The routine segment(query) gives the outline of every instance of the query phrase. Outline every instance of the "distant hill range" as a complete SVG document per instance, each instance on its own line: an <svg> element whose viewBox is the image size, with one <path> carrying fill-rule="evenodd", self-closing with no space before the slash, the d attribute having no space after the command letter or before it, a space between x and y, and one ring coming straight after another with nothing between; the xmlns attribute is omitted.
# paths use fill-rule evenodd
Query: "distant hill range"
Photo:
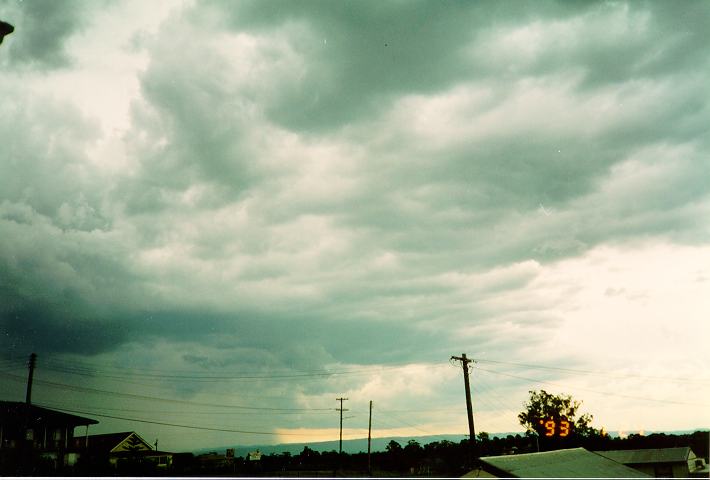
<svg viewBox="0 0 710 480"><path fill-rule="evenodd" d="M300 454L305 446L319 452L330 451L337 451L340 443L336 440L317 442L277 444L273 445L234 445L199 449L192 452L197 455L212 452L225 453L227 448L234 448L236 457L244 457L248 453L258 450L265 454L281 453L288 452L293 455ZM371 444L371 452L384 451L388 443L393 440L404 446L410 440L415 440L422 446L434 442L447 440L457 443L464 439L468 438L468 435L458 434L444 434L440 435L418 436L390 437L373 438ZM351 454L367 451L367 438L349 440L343 440L343 452ZM664 431L647 431L643 434L663 433L671 435L679 435L690 434L696 431L708 431L706 427L692 430ZM490 433L490 437L505 437L509 435L523 435L524 431L514 432ZM619 431L606 432L613 437L619 437ZM625 432L626 435L639 432Z"/></svg>
<svg viewBox="0 0 710 480"><path fill-rule="evenodd" d="M262 453L267 454L288 452L295 455L303 451L305 445L318 452L331 451L338 451L339 440L331 441L279 444L273 445L229 446L200 449L192 453L199 454L211 452L224 453L227 448L234 448L236 457L245 455L258 449ZM371 451L384 451L386 446L393 439L403 446L410 440L415 440L423 446L429 443L445 440L457 443L469 436L457 434L447 435L438 435L407 437L392 437L372 438L371 445ZM352 453L367 452L367 438L342 440L343 452Z"/></svg>

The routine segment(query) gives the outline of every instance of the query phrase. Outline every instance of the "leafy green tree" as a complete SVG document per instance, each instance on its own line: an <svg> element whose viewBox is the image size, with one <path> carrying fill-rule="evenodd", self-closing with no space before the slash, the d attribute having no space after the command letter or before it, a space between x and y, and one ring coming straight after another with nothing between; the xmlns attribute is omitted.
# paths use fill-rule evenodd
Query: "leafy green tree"
<svg viewBox="0 0 710 480"><path fill-rule="evenodd" d="M391 453L396 454L400 453L402 451L402 447L397 441L393 440L391 440L386 446L385 448L387 452Z"/></svg>
<svg viewBox="0 0 710 480"><path fill-rule="evenodd" d="M565 418L573 427L571 434L580 437L587 437L600 434L597 430L590 426L593 416L587 413L579 415L580 402L573 399L571 395L562 394L558 395L551 394L543 390L538 391L530 391L530 400L524 404L525 410L518 415L519 423L529 431L534 431L539 434L545 429L540 426L540 419L550 418L558 422Z"/></svg>

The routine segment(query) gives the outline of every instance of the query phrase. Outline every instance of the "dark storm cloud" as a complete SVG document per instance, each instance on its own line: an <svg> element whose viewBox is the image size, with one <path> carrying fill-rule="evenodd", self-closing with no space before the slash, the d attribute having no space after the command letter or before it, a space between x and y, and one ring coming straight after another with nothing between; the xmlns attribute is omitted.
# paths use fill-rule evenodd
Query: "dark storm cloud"
<svg viewBox="0 0 710 480"><path fill-rule="evenodd" d="M615 45L616 56L607 55L605 51L590 45L589 52L578 57L590 65L588 84L621 82L628 78L672 76L676 72L707 70L709 60L702 46L710 40L707 27L710 16L710 6L705 1L689 1L680 10L664 2L647 2L638 4L630 3L625 6L630 17L636 14L648 14L648 23L644 32L638 35L636 41Z"/></svg>
<svg viewBox="0 0 710 480"><path fill-rule="evenodd" d="M107 228L108 220L101 212L101 178L97 169L88 164L86 151L100 134L97 125L85 117L72 105L43 95L30 95L23 92L16 92L0 100L0 142L3 146L3 160L0 164L0 181L1 199L29 206L38 213L52 218L56 224L64 227L89 231L98 228Z"/></svg>
<svg viewBox="0 0 710 480"><path fill-rule="evenodd" d="M266 311L242 310L260 326L245 330L245 338L268 351L303 337L341 358L363 361L379 349L391 360L408 358L410 348L386 348L397 335L411 335L411 346L426 343L420 324L442 325L468 321L487 326L499 318L454 290L431 281L415 285L402 280L408 276L433 276L449 270L474 271L531 259L549 261L582 253L602 241L663 231L682 207L706 194L702 187L680 189L690 177L680 171L639 204L638 221L617 217L630 200L622 191L597 193L614 169L649 143L693 141L708 111L693 104L698 86L691 78L676 78L690 89L668 87L678 73L637 79L612 72L605 81L592 81L620 39L633 38L635 48L647 41L644 29L663 21L653 9L633 8L628 12L595 3L578 8L555 4L526 8L523 16L544 33L547 24L563 29L596 20L586 33L603 38L603 21L619 20L617 37L602 45L573 44L567 49L552 37L550 53L542 50L533 62L505 59L519 70L495 80L499 68L474 50L487 39L511 34L525 24L510 11L483 5L336 4L328 9L318 4L217 4L217 22L200 7L170 21L148 47L153 60L141 78L144 104L134 108L135 129L128 137L141 166L115 193L127 199L129 217L154 247L180 242L202 261L215 262L245 256L233 290L220 283L214 302L223 290L246 300L249 286L272 283L277 289L310 286L320 295L295 301L294 310L284 314L285 300L275 300ZM296 132L310 131L314 141L360 144L362 149L344 149L354 167L352 190L314 199L290 188L302 173L292 170L311 155L311 145L299 143L275 164L268 161L285 135L269 121ZM406 116L433 98L451 96L455 106L460 92L464 94L454 117L431 117L429 125L464 129L459 137L428 146ZM351 234L346 249L330 257L300 260L308 245L292 240L306 234L318 238ZM393 252L403 266L390 276L354 272L352 265L369 263L377 253ZM347 349L331 336L362 322L361 335ZM197 281L182 273L160 278L177 292ZM521 343L530 325L556 325L557 319L540 316L520 320ZM209 326L218 333L241 324L241 319L228 317ZM308 233L306 215L322 218L328 229ZM174 331L175 338L190 334L192 314L187 314ZM465 97L470 87L487 93L483 105ZM198 200L187 206L181 199L198 186ZM661 196L667 200L652 203L657 215L647 215L643 206ZM695 155L685 166L691 173L703 161ZM251 32L255 46L234 36ZM156 315L150 321L167 325L167 316ZM459 302L459 308L447 309L441 300ZM337 175L339 158L328 159ZM332 127L348 125L344 132L332 133ZM244 220L231 224L238 211ZM211 33L227 36L213 42ZM421 308L431 299L436 308ZM481 344L500 341L481 337ZM628 108L603 107L627 103ZM175 35L186 28L192 35ZM440 329L442 342L450 335ZM683 229L675 219L673 231ZM316 264L324 270L310 274ZM302 330L290 325L313 325Z"/></svg>
<svg viewBox="0 0 710 480"><path fill-rule="evenodd" d="M445 88L463 79L477 76L476 67L462 60L462 49L480 27L507 15L504 5L489 3L379 2L344 2L332 3L320 1L296 2L266 1L268 2L215 3L228 17L228 25L236 31L256 31L275 32L287 25L304 24L306 31L303 36L295 38L294 48L308 58L308 68L303 79L292 87L276 102L267 105L269 117L290 129L301 131L320 131L339 127L375 114L402 92L430 92ZM524 18L530 14L523 5L515 14Z"/></svg>
<svg viewBox="0 0 710 480"><path fill-rule="evenodd" d="M47 348L92 352L110 350L135 339L203 342L204 348L251 347L265 355L297 344L335 361L369 363L441 358L451 346L520 347L559 323L546 302L507 300L492 307L485 302L525 288L538 271L518 263L534 259L541 263L581 254L598 244L653 235L700 241L707 230L699 223L709 191L699 174L706 165L707 141L701 137L710 114L704 94L703 3L690 5L696 14L680 21L658 4L546 3L274 2L200 3L170 17L154 36L141 40L149 61L139 77L141 97L133 103L130 128L121 140L132 162L130 171L108 179L90 167L86 152L96 135L91 123L69 107L6 103L3 128L13 152L3 164L4 233L9 240L1 252L5 271L3 323L12 338L35 338ZM475 274L512 265L520 269L504 279L482 281ZM111 325L91 349L76 340ZM53 28L68 38L73 27L60 21ZM448 284L440 278L453 272L461 276ZM32 237L36 256L21 241ZM684 50L694 62L676 60ZM480 335L460 336L466 327ZM307 364L307 353L294 362ZM508 331L495 325L509 321Z"/></svg>
<svg viewBox="0 0 710 480"><path fill-rule="evenodd" d="M30 1L4 0L0 3L0 17L12 23L16 30L6 46L11 64L18 66L28 66L41 69L49 69L68 66L72 61L66 50L66 42L85 25L92 10L106 5L109 1L89 2L82 0L34 0Z"/></svg>
<svg viewBox="0 0 710 480"><path fill-rule="evenodd" d="M27 352L35 352L40 354L67 353L90 355L111 351L130 340L132 336L122 325L121 319L115 319L111 322L99 322L95 317L85 318L91 312L70 301L62 304L52 303L41 304L34 298L31 306L19 307L12 306L7 311L0 311L0 325L2 325L2 333L9 338L4 348L7 355L23 355ZM16 303L17 291L1 292L2 300L13 299Z"/></svg>
<svg viewBox="0 0 710 480"><path fill-rule="evenodd" d="M228 25L236 31L277 32L286 26L304 25L304 33L292 39L294 48L308 59L308 67L303 78L275 103L266 104L270 117L292 130L305 131L337 128L380 112L401 94L428 93L444 90L456 84L484 78L498 81L526 75L543 76L578 68L584 72L584 88L596 88L637 78L665 76L680 69L696 69L700 63L708 68L703 46L707 43L708 6L703 2L691 2L681 12L657 2L627 4L550 2L503 3L499 2L385 2L341 2L334 4L317 0L302 2L213 2L227 17ZM499 44L483 42L490 33L508 30L539 29L544 42L530 61L498 55ZM472 57L469 50L475 42L485 49ZM522 51L532 46L520 44ZM529 38L532 44L540 38Z"/></svg>
<svg viewBox="0 0 710 480"><path fill-rule="evenodd" d="M46 351L97 353L114 348L130 338L130 331L124 328L121 316L123 302L131 295L136 302L141 296L129 285L139 280L121 264L127 255L118 238L101 230L87 231L68 229L54 224L52 219L37 212L27 205L5 201L0 204L0 235L3 239L0 255L0 323L7 352Z"/></svg>

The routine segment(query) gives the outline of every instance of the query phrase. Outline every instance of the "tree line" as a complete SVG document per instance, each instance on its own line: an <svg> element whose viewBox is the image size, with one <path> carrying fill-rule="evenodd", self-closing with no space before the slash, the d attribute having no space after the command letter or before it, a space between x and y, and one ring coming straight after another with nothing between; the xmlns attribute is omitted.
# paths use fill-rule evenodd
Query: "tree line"
<svg viewBox="0 0 710 480"><path fill-rule="evenodd" d="M293 455L288 452L263 455L258 462L236 457L233 462L207 466L201 465L198 458L190 454L182 454L175 457L171 474L194 475L212 474L217 475L260 476L359 476L368 475L368 461L366 452L340 454L336 451L317 452L306 445L300 453ZM387 445L385 451L373 452L370 458L372 476L460 476L472 467L468 461L471 445L468 439L457 442L442 440L422 445L413 439L404 444L392 440ZM583 436L579 435L567 439L559 448L583 447L589 450L610 450L681 447L690 446L700 457L708 451L708 432L698 432L681 435L658 433L648 435L632 434L625 438L614 437L598 432ZM480 456L492 456L538 452L538 443L533 433L512 435L500 437L481 432L477 436L476 446Z"/></svg>
<svg viewBox="0 0 710 480"><path fill-rule="evenodd" d="M468 439L457 442L442 440L423 445L413 438L404 444L391 440L383 451L374 452L368 457L366 452L338 454L335 450L320 452L306 446L296 455L287 452L261 455L260 461L237 457L228 458L223 452L196 456L191 453L174 454L170 469L161 469L130 455L115 466L109 465L108 458L82 458L73 470L63 473L82 475L115 475L136 476L140 475L199 476L331 476L443 476L450 477L459 476L471 469L476 457L520 454L579 447L594 451L653 448L690 447L699 456L706 455L709 450L709 435L706 430L682 435L658 433L648 435L632 434L625 438L612 437L602 430L592 427L592 415L580 412L581 404L569 395L554 395L542 390L529 392L530 396L517 418L526 431L522 434L499 436L480 431L473 443Z"/></svg>

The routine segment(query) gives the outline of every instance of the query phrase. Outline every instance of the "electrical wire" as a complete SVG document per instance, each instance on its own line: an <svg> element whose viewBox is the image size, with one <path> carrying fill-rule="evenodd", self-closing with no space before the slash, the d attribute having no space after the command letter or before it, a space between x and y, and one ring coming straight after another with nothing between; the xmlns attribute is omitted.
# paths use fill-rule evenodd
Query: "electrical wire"
<svg viewBox="0 0 710 480"><path fill-rule="evenodd" d="M575 389L587 391L594 393L611 396L662 403L699 406L710 407L710 404L707 404L695 402L686 402L635 396L602 391L581 387L575 387ZM484 369L480 367L475 367L476 369L495 374L524 380L540 384L545 384L562 388L570 388L569 386L565 386L560 384L546 381L533 379L528 377L519 376L498 371Z"/></svg>
<svg viewBox="0 0 710 480"><path fill-rule="evenodd" d="M281 433L232 429L179 424L142 419L133 418L111 415L101 414L94 412L89 412L81 410L61 408L55 408L58 410L75 414L88 415L134 422L184 428L209 431L215 431L235 433L281 436L291 435L294 436L321 436L321 434L295 433L281 432ZM38 406L44 406L39 403Z"/></svg>
<svg viewBox="0 0 710 480"><path fill-rule="evenodd" d="M189 416L196 415L204 415L239 416L243 415L256 416L293 415L298 416L307 415L328 416L332 415L332 412L276 412L230 411L204 411L182 410L179 411L162 409L158 410L130 408L109 407L103 406L100 407L72 404L71 407L107 411L150 414L169 415L185 415ZM65 405L53 404L58 408L67 408Z"/></svg>
<svg viewBox="0 0 710 480"><path fill-rule="evenodd" d="M42 363L43 368L64 373L74 373L78 375L98 375L103 376L112 375L118 378L131 378L135 377L158 378L163 380L172 379L202 381L247 380L266 380L273 379L277 380L313 378L348 375L364 375L412 367L411 363L396 365L389 365L370 368L331 371L325 370L295 371L289 371L285 373L275 373L260 375L214 375L192 371L188 373L177 375L175 370L165 370L121 367L120 369L105 365L93 365L77 362L68 363L51 357ZM431 368L440 368L442 365L434 364L425 366Z"/></svg>
<svg viewBox="0 0 710 480"><path fill-rule="evenodd" d="M215 404L154 397L143 395L97 389L88 387L82 387L44 380L34 379L35 383L54 388L85 393L102 394L120 397L151 401L156 401L189 405L195 405L222 408L231 408L260 411L283 412L331 411L334 409L326 408L287 408L265 407L259 407L240 405L235 405ZM15 381L24 382L25 379L16 375L0 372L0 375Z"/></svg>
<svg viewBox="0 0 710 480"><path fill-rule="evenodd" d="M386 417L387 416L389 415L389 417L395 420L408 427L413 428L422 432L428 435L435 435L434 433L427 431L413 425L409 424L409 423L404 421L400 418L392 414L392 412L387 410L379 410L378 408L377 412L380 414L384 413Z"/></svg>
<svg viewBox="0 0 710 480"><path fill-rule="evenodd" d="M614 378L618 379L625 378L632 378L682 383L710 383L710 379L700 378L663 377L655 376L648 376L629 374L612 374L607 372L588 370L575 369L528 364L501 361L484 359L476 359L475 362L515 366L531 369L537 369L557 371L571 373L600 376L608 378Z"/></svg>

